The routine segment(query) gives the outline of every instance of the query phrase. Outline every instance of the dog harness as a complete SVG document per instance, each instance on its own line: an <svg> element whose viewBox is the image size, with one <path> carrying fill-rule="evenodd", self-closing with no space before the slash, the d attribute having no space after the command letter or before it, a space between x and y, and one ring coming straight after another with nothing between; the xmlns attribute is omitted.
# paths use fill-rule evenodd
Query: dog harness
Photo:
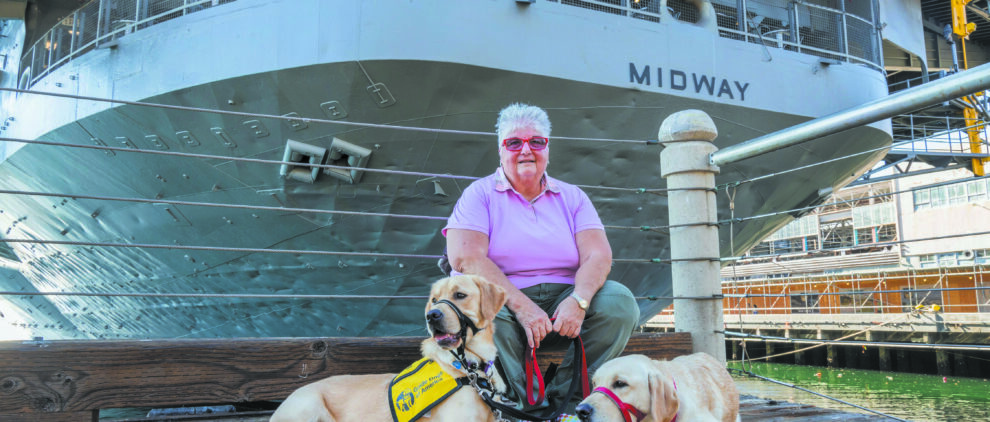
<svg viewBox="0 0 990 422"><path fill-rule="evenodd" d="M441 366L430 358L422 358L398 374L390 383L388 387L388 394L393 422L411 422L415 421L427 413L434 407L465 385L469 384L468 378L455 378L442 370Z"/></svg>

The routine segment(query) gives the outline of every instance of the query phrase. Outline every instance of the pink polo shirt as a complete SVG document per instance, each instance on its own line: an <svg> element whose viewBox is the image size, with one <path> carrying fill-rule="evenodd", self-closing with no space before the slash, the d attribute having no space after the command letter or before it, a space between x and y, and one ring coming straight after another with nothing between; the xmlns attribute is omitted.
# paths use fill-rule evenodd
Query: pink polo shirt
<svg viewBox="0 0 990 422"><path fill-rule="evenodd" d="M486 234L489 238L488 256L503 272L514 285L520 289L544 283L573 284L580 261L575 235L581 231L592 229L605 229L589 197L580 188L547 176L545 191L531 202L514 190L500 168L492 175L475 181L465 190L456 204L446 226L442 231L443 235L451 228L473 230Z"/></svg>

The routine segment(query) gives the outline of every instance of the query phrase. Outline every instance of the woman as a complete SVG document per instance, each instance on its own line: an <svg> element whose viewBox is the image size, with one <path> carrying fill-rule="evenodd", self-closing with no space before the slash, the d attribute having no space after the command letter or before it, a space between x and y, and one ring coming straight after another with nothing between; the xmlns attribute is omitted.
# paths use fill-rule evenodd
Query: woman
<svg viewBox="0 0 990 422"><path fill-rule="evenodd" d="M639 318L639 309L630 291L620 283L605 280L611 268L611 250L600 218L586 194L577 187L546 176L550 153L549 140L551 125L546 112L538 107L514 103L500 112L496 126L499 143L500 166L495 173L471 184L458 200L443 232L447 239L447 250L454 272L480 275L504 287L509 300L496 319L496 343L510 386L518 398L525 397L525 381L522 362L525 351L523 340L532 348L548 345L571 344L570 339L580 334L584 343L589 373L621 353ZM572 375L570 371L572 354L568 352L567 357L547 390L548 405L557 407L568 389ZM580 399L576 394L568 407L571 411Z"/></svg>

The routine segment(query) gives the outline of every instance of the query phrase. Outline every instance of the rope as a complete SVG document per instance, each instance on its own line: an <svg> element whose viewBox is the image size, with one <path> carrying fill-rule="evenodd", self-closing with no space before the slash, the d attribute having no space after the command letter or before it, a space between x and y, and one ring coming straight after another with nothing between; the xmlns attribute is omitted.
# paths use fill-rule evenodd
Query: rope
<svg viewBox="0 0 990 422"><path fill-rule="evenodd" d="M917 138L894 143L888 146L880 147L831 159L789 169L764 175L758 176L729 183L718 186L717 189L724 189L730 186L738 186L745 183L753 182L781 175L806 169L813 167L838 161L883 150L890 150L899 146L925 141L933 136L929 137ZM983 126L987 123L983 123L959 129L964 130L973 127Z"/></svg>
<svg viewBox="0 0 990 422"><path fill-rule="evenodd" d="M447 220L447 217L417 215L382 213L301 208L294 208L267 206L244 205L215 203L180 201L171 200L149 199L71 194L5 190L0 190L0 194L53 197L67 197L75 199L87 199L143 203L177 205L213 207L221 208L255 210L274 211L298 213L311 213L368 216L436 220Z"/></svg>
<svg viewBox="0 0 990 422"><path fill-rule="evenodd" d="M449 217L418 215L334 210L303 208L298 208L252 205L229 204L170 200L88 195L69 193L55 193L9 190L0 189L0 194L52 197L63 198L101 200L142 203L209 207L235 209L273 211L296 213L330 214L415 219L436 220L446 221ZM659 229L674 226L626 226L604 225L608 229L622 229L648 231L666 234L667 232Z"/></svg>
<svg viewBox="0 0 990 422"><path fill-rule="evenodd" d="M215 293L146 293L140 292L124 293L102 292L52 292L48 291L30 292L0 291L0 296L55 296L108 297L174 298L212 298L235 299L311 299L315 300L338 299L371 299L426 300L429 296L372 295L329 295L307 294L237 294ZM653 301L660 300L686 299L699 300L722 300L719 296L708 297L702 296L684 296L680 297L668 296L637 296L635 300L649 300Z"/></svg>
<svg viewBox="0 0 990 422"><path fill-rule="evenodd" d="M198 246L134 243L94 242L27 239L0 239L0 242L38 244L110 247L161 249L174 250L218 251L225 252L254 253L293 254L308 255L335 256L359 256L422 259L441 259L441 255L410 254L363 252L331 251L296 250L255 248L242 248L211 246ZM656 258L648 259L634 258L636 259L612 259L616 263L669 263L675 261L694 261L698 260L719 261L721 258L702 258L680 259L673 260Z"/></svg>
<svg viewBox="0 0 990 422"><path fill-rule="evenodd" d="M405 300L409 299L426 300L429 296L399 296L377 295L332 295L292 294L231 294L209 293L143 293L139 292L127 293L95 292L26 292L0 291L0 296L71 296L94 297L129 297L152 298L213 298L236 299L344 299L392 299Z"/></svg>
<svg viewBox="0 0 990 422"><path fill-rule="evenodd" d="M124 248L172 249L198 251L256 253L292 254L305 255L358 256L368 256L380 258L440 259L442 255L428 255L373 252L318 251L295 249L236 248L221 246L204 246L166 245L149 243L86 242L66 240L10 239L0 239L0 242L17 243L27 243L47 245L92 246ZM668 263L676 261L719 261L721 258L694 258L676 259L644 258L616 258L611 262L634 264L653 264Z"/></svg>
<svg viewBox="0 0 990 422"><path fill-rule="evenodd" d="M871 243L866 246L873 247L889 246L907 243L935 240L940 240L960 237L985 235L990 234L990 230L981 232L966 233L911 239L896 241L891 241ZM766 255L740 256L721 258L722 261L734 261L746 259L750 259L769 258L782 256L787 254L770 254ZM822 252L846 250L851 248L825 248L816 250Z"/></svg>
<svg viewBox="0 0 990 422"><path fill-rule="evenodd" d="M709 261L713 262L717 261L721 261L724 259L717 257L703 257L699 258L682 258L674 259L652 258L618 258L612 259L613 263L643 263L666 264L677 262Z"/></svg>
<svg viewBox="0 0 990 422"><path fill-rule="evenodd" d="M607 225L603 225L607 229L629 230L650 231L663 234L669 235L668 231L664 230L665 226L625 226Z"/></svg>
<svg viewBox="0 0 990 422"><path fill-rule="evenodd" d="M830 205L835 205L852 203L864 200L880 198L907 193L912 193L920 190L938 187L988 179L990 176L983 177L973 177L919 186L913 188L874 195L827 203L827 204L816 205L769 213L755 215L748 217L741 217L733 221L740 222L773 216L815 209ZM729 220L723 220L718 223L733 222L732 218Z"/></svg>
<svg viewBox="0 0 990 422"><path fill-rule="evenodd" d="M39 141L15 138L0 137L0 141L16 142L28 144L32 144L102 150L139 153L190 158L198 158L212 160L244 162L264 164L287 165L325 169L355 170L376 173L457 179L476 180L480 177L457 175L407 171L370 168L357 168L346 166L340 166L324 164L314 164L250 158L189 153L138 149L100 145L84 145L44 141Z"/></svg>
<svg viewBox="0 0 990 422"><path fill-rule="evenodd" d="M339 256L359 256L424 259L440 259L441 255L398 254L390 253L362 252L330 251L295 250L254 248L241 248L206 246L169 245L159 244L123 243L68 241L21 239L0 239L1 242L83 246L90 246L113 247L182 250L215 251L247 253L261 253Z"/></svg>
<svg viewBox="0 0 990 422"><path fill-rule="evenodd" d="M894 322L898 320L904 319L908 316L913 315L913 313L904 314L897 318L893 318L880 324L862 330L833 340L826 340L816 341L815 345L805 348L757 358L750 358L750 360L768 360L772 358L793 354L820 347L830 342L839 342L843 340L866 332ZM743 333L727 332L723 332L723 334L738 337L744 337L748 338L753 337L761 337L759 336L753 336Z"/></svg>
<svg viewBox="0 0 990 422"><path fill-rule="evenodd" d="M734 372L782 385L796 389L824 398L848 405L865 411L900 421L908 422L906 420L881 412L858 405L833 397L820 393L792 384L757 375L751 371L732 368L727 368L730 372Z"/></svg>
<svg viewBox="0 0 990 422"><path fill-rule="evenodd" d="M858 341L842 341L846 336L833 340L819 340L752 335L744 333L728 332L721 332L735 337L755 338L762 339L769 341L774 340L778 342L797 343L812 343L816 345L804 349L758 358L750 358L752 360L776 357L803 351L829 344L843 346L871 346L910 349L943 350L984 351L990 350L990 345L958 345L952 344L918 343L880 342ZM864 330L854 334L859 334L868 330Z"/></svg>
<svg viewBox="0 0 990 422"><path fill-rule="evenodd" d="M227 156L140 149L121 147L114 147L103 145L85 145L46 141L31 140L18 138L0 137L0 141L24 143L29 144L68 147L110 151L129 152L189 158L197 158L211 160L257 163L262 164L285 165L325 169L334 169L350 171L366 171L372 173L454 179L477 180L481 177L471 176L383 169L369 167L359 168L326 164L315 164L261 159ZM608 190L639 193L653 193L666 192L664 189L628 188L588 185L574 185L584 189Z"/></svg>
<svg viewBox="0 0 990 422"><path fill-rule="evenodd" d="M766 297L784 297L807 296L832 295L849 295L853 294L862 295L870 295L880 293L907 293L931 291L943 292L944 291L963 291L986 290L990 290L990 286L982 287L945 288L929 289L915 289L893 290L873 290L857 292L832 292L810 293L769 294L724 294L724 297L731 298ZM903 307L901 306L893 306L896 307Z"/></svg>
<svg viewBox="0 0 990 422"><path fill-rule="evenodd" d="M125 100L70 94L39 91L10 88L0 88L0 92L10 92L20 94L29 94L126 105L215 114L241 117L274 119L282 121L340 125L367 128L373 128L449 134L481 136L492 136L497 134L491 132L487 132L432 128L356 122L325 119L243 112L205 108ZM658 140L635 140L554 136L554 139L581 141L642 144L651 145L659 145Z"/></svg>

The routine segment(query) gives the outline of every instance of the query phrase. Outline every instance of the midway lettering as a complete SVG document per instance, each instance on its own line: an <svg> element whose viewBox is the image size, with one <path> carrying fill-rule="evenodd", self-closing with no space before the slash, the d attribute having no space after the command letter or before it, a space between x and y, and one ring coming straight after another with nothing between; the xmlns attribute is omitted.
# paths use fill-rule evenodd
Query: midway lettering
<svg viewBox="0 0 990 422"><path fill-rule="evenodd" d="M629 66L629 82L647 86L653 86L663 89L665 80L669 82L668 87L673 90L693 92L722 99L744 101L747 90L750 86L750 82L745 82L721 78L715 75L697 73L674 69L668 69L665 76L663 67L656 67L655 85L651 66L647 65L640 67L630 61Z"/></svg>

